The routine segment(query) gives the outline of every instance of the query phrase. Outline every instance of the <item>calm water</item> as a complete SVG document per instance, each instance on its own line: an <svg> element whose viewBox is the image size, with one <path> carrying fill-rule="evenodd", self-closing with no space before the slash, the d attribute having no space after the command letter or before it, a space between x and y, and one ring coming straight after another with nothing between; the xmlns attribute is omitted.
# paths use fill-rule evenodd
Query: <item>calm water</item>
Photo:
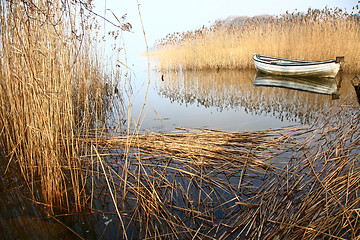
<svg viewBox="0 0 360 240"><path fill-rule="evenodd" d="M284 86L283 79L267 79L257 75L254 71L162 72L151 70L149 83L148 83L146 66L133 73L131 78L132 86L132 93L129 100L133 103L132 115L135 122L143 106L142 123L141 128L157 132L168 132L180 127L191 128L207 128L231 131L244 131L284 127L295 125L311 124L318 120L320 115L326 112L333 104L337 104L340 100L334 100L331 94L339 79L317 83L310 79L307 83L287 79L285 86L293 88L275 87L268 86L273 85ZM0 176L0 201L4 207L0 211L0 237L10 239L75 239L78 238L62 224L49 217L45 207L36 204L20 195L21 190L16 190L19 176ZM87 239L116 239L119 229L119 221L110 198L104 195L104 199L96 199L95 208L101 211L90 214L85 213L57 216L57 219L76 231L81 236ZM349 81L354 75L345 73L340 91L340 98L355 97L355 92ZM137 234L136 229L129 229L129 234ZM135 204L129 204L129 213ZM147 90L146 102L144 96Z"/></svg>
<svg viewBox="0 0 360 240"><path fill-rule="evenodd" d="M162 72L151 70L147 97L144 108L144 113L142 128L157 132L171 131L177 128L207 128L228 131L244 131L276 128L314 123L322 113L326 113L327 109L338 102L331 94L336 91L339 77L334 80L326 80L308 79L297 81L290 79L267 79L264 84L264 79L258 76L255 71L242 71L228 70L218 71ZM143 96L147 86L146 72L142 71L133 79L135 92L140 91L134 102L133 117L137 118L144 101ZM350 83L353 74L343 74L343 80L339 92L340 98L355 97L353 88ZM293 88L275 87L270 87L291 82L285 86Z"/></svg>

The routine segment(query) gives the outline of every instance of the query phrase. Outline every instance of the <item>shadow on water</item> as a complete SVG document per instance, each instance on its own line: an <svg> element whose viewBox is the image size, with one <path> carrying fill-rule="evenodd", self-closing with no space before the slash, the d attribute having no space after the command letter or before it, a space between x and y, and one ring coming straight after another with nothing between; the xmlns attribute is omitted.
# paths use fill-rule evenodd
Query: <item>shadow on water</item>
<svg viewBox="0 0 360 240"><path fill-rule="evenodd" d="M30 239L34 240L43 239L99 239L103 238L108 239L115 239L117 232L115 231L111 232L105 231L110 224L117 224L118 221L111 212L112 208L107 206L112 206L112 202L104 197L98 198L95 204L96 209L103 209L100 211L88 212L90 211L75 212L66 215L66 210L57 209L61 213L53 215L45 204L38 202L34 202L21 175L17 171L12 168L12 170L0 176L0 203L2 207L0 209L0 239ZM4 173L6 168L7 159L1 159L0 172ZM40 194L41 189L38 189L37 194Z"/></svg>
<svg viewBox="0 0 360 240"><path fill-rule="evenodd" d="M218 111L235 110L244 110L247 114L265 116L288 121L297 124L311 124L318 119L319 115L334 105L336 101L331 101L338 98L339 94L345 97L349 95L351 85L349 83L350 75L344 75L341 89L337 92L337 85L338 79L303 79L285 78L260 74L253 71L244 71L227 70L223 71L212 71L162 72L158 78L157 85L158 94L180 104L191 105L197 105L207 107L216 107Z"/></svg>
<svg viewBox="0 0 360 240"><path fill-rule="evenodd" d="M8 172L6 175L1 173L0 180L0 203L2 207L0 209L0 239L48 239L52 238L56 239L61 238L73 237L64 226L54 222L48 221L44 208L38 206L32 202L21 196L22 188L19 184L22 179L20 175L13 174ZM0 171L4 173L6 165L1 163L0 167ZM5 159L1 159L3 163L5 162Z"/></svg>

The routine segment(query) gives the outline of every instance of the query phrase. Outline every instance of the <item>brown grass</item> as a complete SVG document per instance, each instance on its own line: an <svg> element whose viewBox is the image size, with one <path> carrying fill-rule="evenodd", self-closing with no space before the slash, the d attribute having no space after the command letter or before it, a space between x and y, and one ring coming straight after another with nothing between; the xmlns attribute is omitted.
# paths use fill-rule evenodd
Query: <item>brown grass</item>
<svg viewBox="0 0 360 240"><path fill-rule="evenodd" d="M344 70L352 72L360 70L358 55L360 51L360 44L358 40L360 36L360 27L358 19L355 15L349 14L339 9L332 10L328 9L320 10L308 10L306 14L295 13L259 19L249 19L241 24L229 24L220 21L209 28L204 27L192 32L170 34L156 44L155 49L161 69L239 69L247 67L251 58L254 53L273 56L295 59L320 60L335 59L336 56L345 56Z"/></svg>
<svg viewBox="0 0 360 240"><path fill-rule="evenodd" d="M358 209L360 205L358 176L360 172L359 159L359 112L351 107L358 104L354 101L350 103L343 102L341 108L333 107L322 126L237 133L211 130L195 130L181 129L177 132L160 134L150 133L142 135L99 139L99 154L105 166L101 172L114 182L106 184L107 192L119 209L118 215L121 219L123 233L130 237L152 238L221 239L243 238L252 239L309 239L326 238L343 239L356 238L360 230ZM131 142L131 150L126 156L129 165L123 165L125 155L122 151Z"/></svg>
<svg viewBox="0 0 360 240"><path fill-rule="evenodd" d="M211 130L190 130L182 129L178 132L162 134L150 133L139 135L115 136L100 131L107 108L104 83L106 78L86 35L78 40L69 30L76 25L71 25L73 14L57 25L55 19L60 2L53 1L53 8L40 1L37 6L2 1L0 32L2 46L1 50L0 95L1 145L9 160L9 166L18 164L28 187L36 198L37 190L41 191L44 200L50 204L59 203L69 207L68 200L74 200L78 210L87 205L94 213L100 205L93 202L104 201L119 219L118 237L150 239L157 238L186 239L232 239L237 238L260 239L314 239L323 238L346 239L359 236L359 179L360 169L359 162L360 120L357 102L344 102L330 110L322 126L237 133Z"/></svg>
<svg viewBox="0 0 360 240"><path fill-rule="evenodd" d="M88 16L82 14L78 6L66 1L2 1L0 9L1 18L0 29L1 51L0 66L0 121L1 133L0 140L3 151L9 159L9 164L14 163L18 164L29 188L36 199L39 190L45 202L51 205L55 203L69 206L69 198L74 199L76 207L84 205L83 201L86 197L84 190L84 173L82 167L82 157L88 151L81 139L94 134L99 127L99 123L104 120L106 110L109 105L109 99L108 95L112 90L112 85L105 73L100 57L96 50L96 42L90 33L91 23L85 26L85 21L91 22ZM78 22L79 16L84 22Z"/></svg>

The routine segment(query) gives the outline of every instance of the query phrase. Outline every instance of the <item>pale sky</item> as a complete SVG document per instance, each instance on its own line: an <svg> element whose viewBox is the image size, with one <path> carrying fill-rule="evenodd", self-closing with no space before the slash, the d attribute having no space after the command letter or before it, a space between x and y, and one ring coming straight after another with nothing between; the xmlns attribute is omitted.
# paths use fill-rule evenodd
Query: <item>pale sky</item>
<svg viewBox="0 0 360 240"><path fill-rule="evenodd" d="M323 10L325 6L332 7L338 7L351 12L353 7L358 4L358 0L179 0L175 1L169 0L138 0L139 3L149 47L153 46L155 40L165 37L169 33L180 32L197 29L204 25L208 26L218 19L224 19L230 16L252 16L264 14L275 15L282 14L287 11L292 12L296 10L302 12L306 12L309 7ZM104 14L104 7L112 10L119 18L123 15L127 13L127 20L133 25L133 33L126 33L125 36L129 48L135 47L141 51L145 49L136 0L95 0L95 11L101 14ZM109 11L105 15L110 19L114 19Z"/></svg>

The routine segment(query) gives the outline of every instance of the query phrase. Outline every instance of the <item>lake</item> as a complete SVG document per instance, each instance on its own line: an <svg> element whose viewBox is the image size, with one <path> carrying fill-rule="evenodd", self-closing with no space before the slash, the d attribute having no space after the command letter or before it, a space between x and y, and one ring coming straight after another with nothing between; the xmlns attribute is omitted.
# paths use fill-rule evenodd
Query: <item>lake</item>
<svg viewBox="0 0 360 240"><path fill-rule="evenodd" d="M337 96L331 94L337 86L339 79L322 81L311 79L305 81L288 79L285 85L289 88L284 88L284 79L264 77L251 70L241 71L232 70L210 71L167 72L155 70L151 64L150 75L150 81L148 81L146 67L140 68L131 73L131 94L128 99L132 104L132 116L135 122L143 108L141 129L156 132L169 132L179 128L190 128L213 129L225 131L249 131L292 126L310 125L322 121L321 115L326 113L329 108L343 99L349 97L355 98L355 92L349 81L355 75L351 74L344 74L339 94L340 100L336 100ZM106 184L100 185L98 190L103 197L95 200L93 212L76 213L55 215L55 218L50 217L47 208L21 196L16 184L20 177L13 174L0 177L1 187L0 202L8 207L2 209L0 221L1 236L13 239L21 238L34 239L60 238L64 239L77 238L67 227L69 227L81 236L87 239L114 239L118 237L120 223L115 211L110 195L106 191ZM137 204L132 198L124 200L121 206L121 216L129 219ZM130 227L126 230L131 237L140 236L142 230ZM178 178L189 188L193 180L192 178L183 178L174 174L174 178ZM223 218L225 213L220 207L213 215L219 219ZM236 172L232 177L238 181L240 172ZM194 197L197 193L197 186L193 185ZM229 200L232 196L223 195L224 199ZM272 87L267 85L282 85L282 87ZM174 164L174 170L181 167ZM147 91L145 102L143 97ZM2 166L1 171L7 166ZM214 226L219 223L214 221ZM181 217L187 217L178 213Z"/></svg>
<svg viewBox="0 0 360 240"><path fill-rule="evenodd" d="M329 94L336 90L336 86L339 82L339 76L334 80L303 79L302 82L289 80L275 79L275 84L292 81L292 89L281 87L272 87L257 83L261 80L254 70L227 70L213 71L163 72L154 70L155 66L150 64L150 82L147 84L147 74L145 70L136 72L136 77L132 79L134 90L137 95L133 101L133 116L136 120L144 103L144 95L147 87L148 92L144 107L144 114L141 128L157 132L165 132L172 131L177 128L202 128L229 131L245 131L262 130L272 128L281 128L296 125L314 124L322 113L326 113L327 109L338 102L337 97ZM343 74L343 79L339 92L339 98L355 97L355 92L349 81L354 77L354 74Z"/></svg>

